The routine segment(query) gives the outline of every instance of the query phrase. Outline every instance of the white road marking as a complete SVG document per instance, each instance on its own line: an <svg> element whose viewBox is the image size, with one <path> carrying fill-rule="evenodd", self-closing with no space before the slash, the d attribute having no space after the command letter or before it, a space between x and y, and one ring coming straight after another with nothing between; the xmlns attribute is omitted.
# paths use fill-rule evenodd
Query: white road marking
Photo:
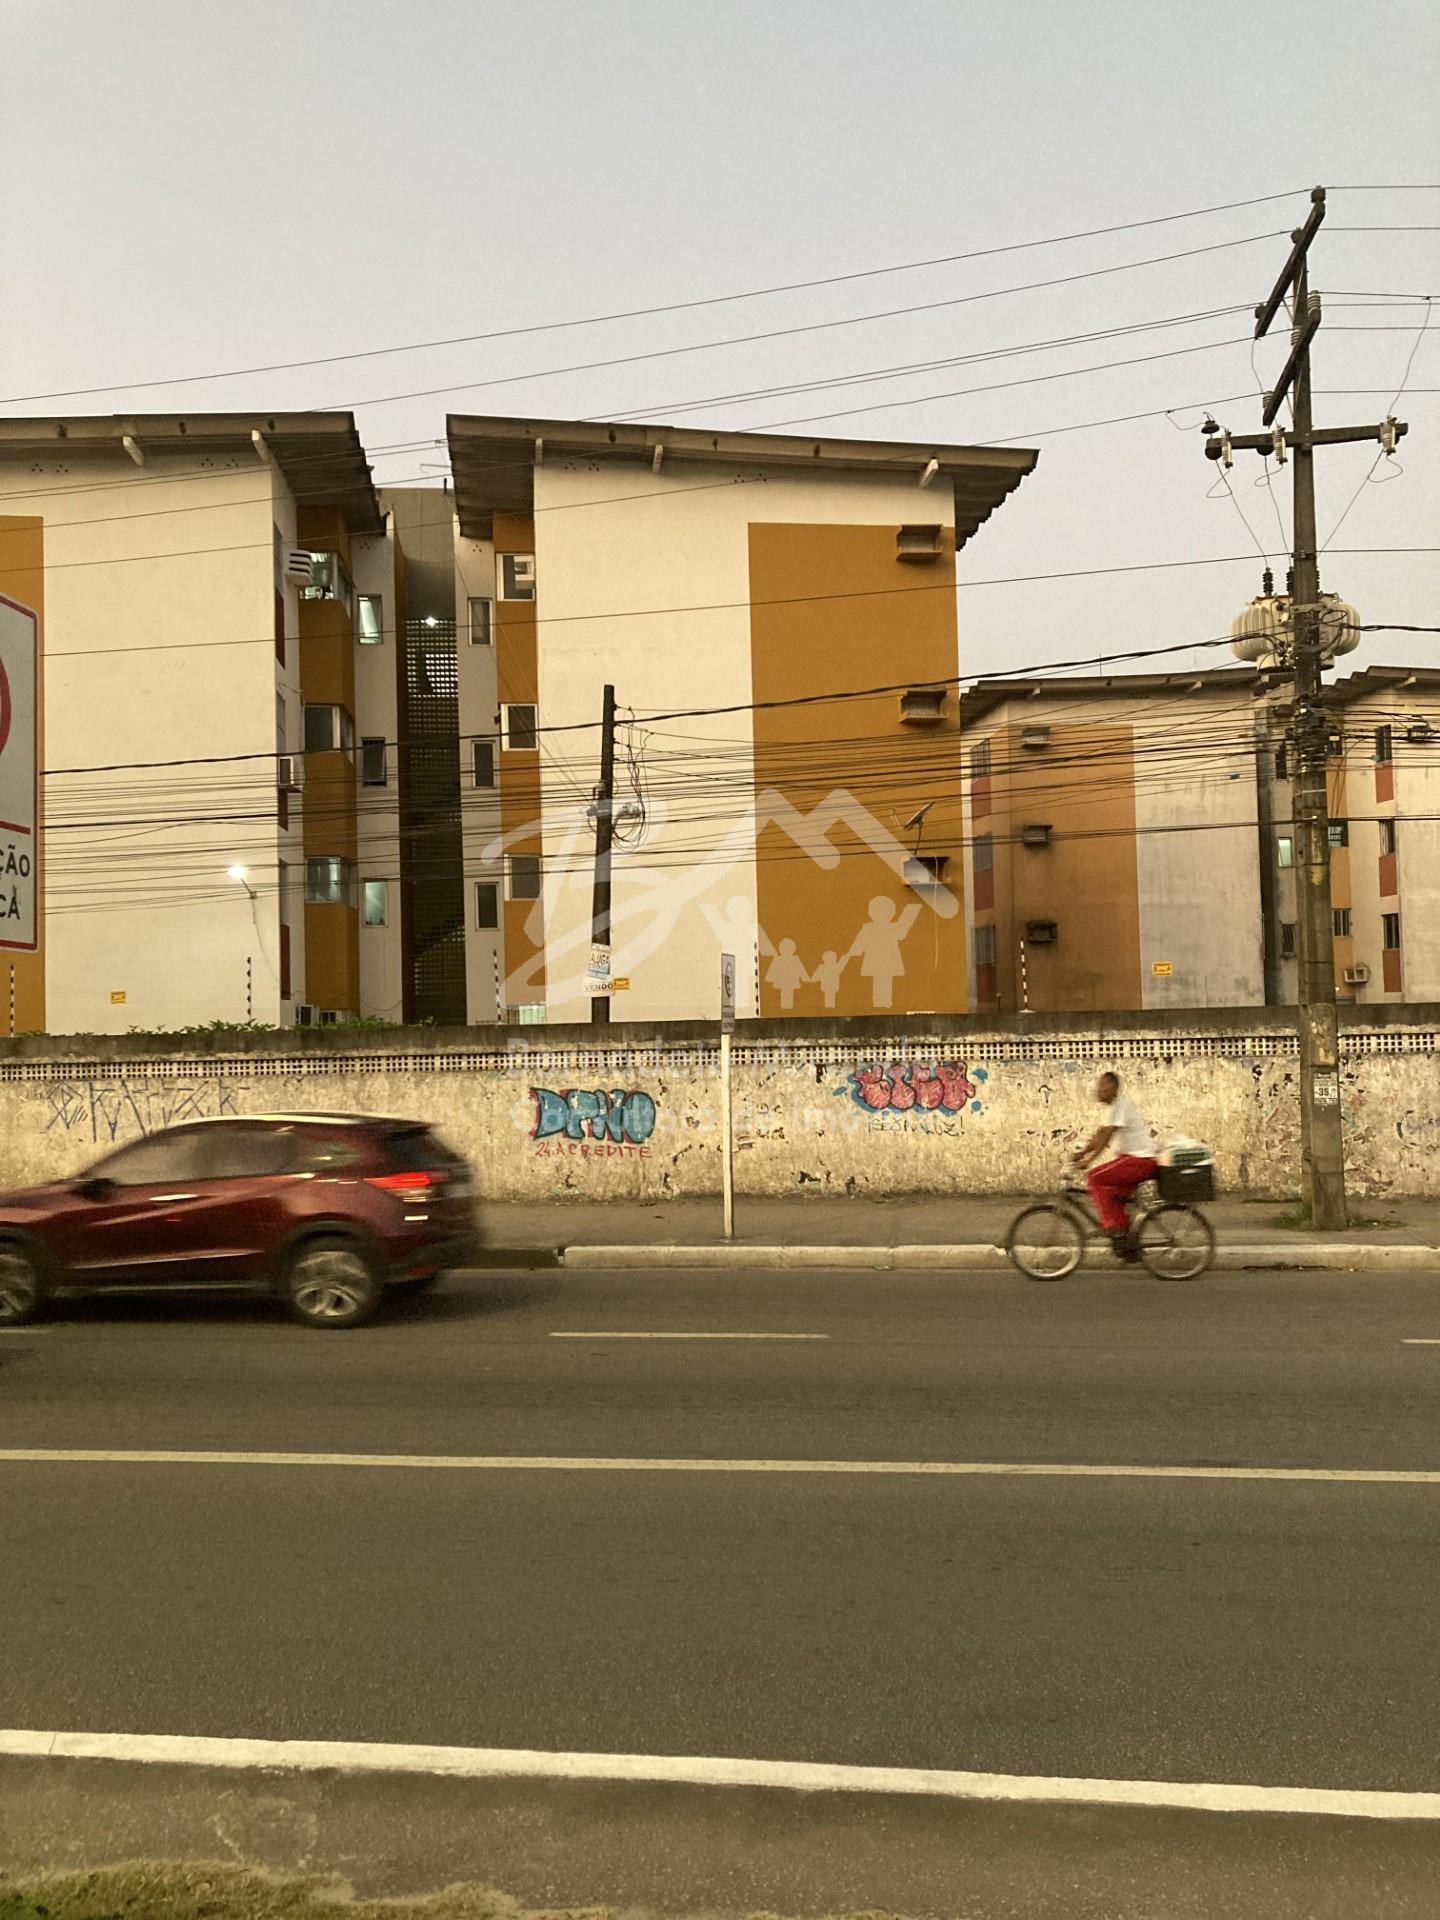
<svg viewBox="0 0 1440 1920"><path fill-rule="evenodd" d="M580 1753L391 1744L0 1730L0 1755L28 1758L58 1757L238 1769L424 1774L467 1778L510 1777L772 1788L791 1791L873 1793L996 1801L1063 1802L1245 1813L1287 1813L1356 1818L1440 1821L1440 1793L1011 1775L958 1771L708 1757Z"/></svg>
<svg viewBox="0 0 1440 1920"><path fill-rule="evenodd" d="M51 1333L53 1328L43 1325L23 1325L19 1326L0 1327L0 1336L27 1336L32 1337Z"/></svg>
<svg viewBox="0 0 1440 1920"><path fill-rule="evenodd" d="M831 1336L821 1333L698 1332L640 1331L566 1331L550 1333L548 1337L560 1340L670 1340L727 1341L828 1341Z"/></svg>
<svg viewBox="0 0 1440 1920"><path fill-rule="evenodd" d="M1358 1469L1283 1467L774 1459L722 1459L537 1456L478 1456L247 1451L54 1448L2 1448L0 1464L94 1464L247 1467L417 1469L495 1472L512 1471L960 1477L1151 1479L1440 1485L1440 1470Z"/></svg>
<svg viewBox="0 0 1440 1920"><path fill-rule="evenodd" d="M1422 1345L1440 1345L1440 1338L1408 1338L1402 1340L1401 1344Z"/></svg>

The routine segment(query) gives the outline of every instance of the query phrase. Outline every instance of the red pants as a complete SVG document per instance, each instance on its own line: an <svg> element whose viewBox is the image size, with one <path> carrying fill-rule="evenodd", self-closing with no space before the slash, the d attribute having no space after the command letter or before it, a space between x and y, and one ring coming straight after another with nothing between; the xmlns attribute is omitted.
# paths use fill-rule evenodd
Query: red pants
<svg viewBox="0 0 1440 1920"><path fill-rule="evenodd" d="M1103 1227L1113 1235L1125 1233L1129 1225L1126 1202L1143 1183L1154 1176L1159 1163L1151 1156L1121 1155L1099 1164L1087 1173L1087 1184Z"/></svg>

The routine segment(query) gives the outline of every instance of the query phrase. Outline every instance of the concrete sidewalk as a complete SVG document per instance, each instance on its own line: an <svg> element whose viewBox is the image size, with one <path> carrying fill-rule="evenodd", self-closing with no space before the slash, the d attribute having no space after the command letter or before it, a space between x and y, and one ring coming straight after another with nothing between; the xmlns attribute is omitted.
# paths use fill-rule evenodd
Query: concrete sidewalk
<svg viewBox="0 0 1440 1920"><path fill-rule="evenodd" d="M733 1265L907 1267L996 1267L1009 1224L1024 1198L901 1196L884 1199L797 1195L737 1198L734 1242L723 1242L719 1198L496 1203L483 1208L488 1263L650 1266ZM1224 1199L1204 1209L1215 1230L1224 1266L1440 1267L1440 1204L1432 1201L1352 1202L1352 1213L1366 1222L1339 1233L1313 1233L1280 1225L1294 1203Z"/></svg>

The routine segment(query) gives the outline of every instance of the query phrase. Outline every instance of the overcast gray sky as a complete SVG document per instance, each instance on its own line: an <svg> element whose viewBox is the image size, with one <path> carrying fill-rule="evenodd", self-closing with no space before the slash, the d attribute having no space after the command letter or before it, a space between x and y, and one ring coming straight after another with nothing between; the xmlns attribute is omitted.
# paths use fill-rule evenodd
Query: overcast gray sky
<svg viewBox="0 0 1440 1920"><path fill-rule="evenodd" d="M963 580L1250 553L1253 562L1044 583L971 586L961 594L962 667L995 670L1218 634L1257 586L1261 558L1193 432L1208 405L1238 432L1258 423L1246 312L1045 352L677 413L684 404L1255 303L1270 287L1315 182L1333 188L1312 282L1334 295L1315 354L1319 389L1318 416L1338 423L1382 418L1391 403L1428 310L1417 304L1357 312L1338 296L1440 294L1440 233L1345 229L1440 225L1440 193L1387 189L1440 181L1440 11L1428 0L1188 0L917 5L905 0L736 0L705 7L653 0L226 0L0 0L0 389L6 414L354 405L370 449L443 439L445 410L568 416L631 412L740 429L810 418L825 433L961 442L1033 436L1041 466L962 556ZM673 314L275 373L137 390L134 383L562 321L1027 242L1292 190L1284 201L1114 235ZM1348 513L1336 549L1440 545L1440 316L1416 352L1402 403L1412 436ZM1373 620L1437 623L1437 555L1333 552L1322 576ZM763 342L740 336L943 301L1231 241L1250 243L1055 287ZM1370 449L1321 456L1320 525L1326 534L1372 464ZM1253 454L1236 463L1232 488L1261 545L1280 549L1276 509ZM1435 638L1375 635L1357 659L1437 660ZM440 446L373 457L381 481L423 480ZM1171 407L1184 434L1162 417L1057 435L1050 429ZM716 342L703 350L574 373L574 364ZM1284 358L1283 329L1259 351L1262 377ZM1083 376L1074 369L1160 353L1176 356ZM115 391L22 402L9 398L92 387ZM1288 540L1288 469L1276 490ZM1032 381L969 397L954 388Z"/></svg>

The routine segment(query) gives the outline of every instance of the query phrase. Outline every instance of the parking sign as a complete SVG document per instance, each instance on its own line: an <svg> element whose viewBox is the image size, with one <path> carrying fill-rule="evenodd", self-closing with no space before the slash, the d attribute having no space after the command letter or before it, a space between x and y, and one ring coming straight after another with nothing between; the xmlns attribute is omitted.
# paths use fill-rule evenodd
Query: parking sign
<svg viewBox="0 0 1440 1920"><path fill-rule="evenodd" d="M38 778L36 680L38 625L34 611L0 595L0 948L34 950L37 945L36 877L37 782Z"/></svg>

